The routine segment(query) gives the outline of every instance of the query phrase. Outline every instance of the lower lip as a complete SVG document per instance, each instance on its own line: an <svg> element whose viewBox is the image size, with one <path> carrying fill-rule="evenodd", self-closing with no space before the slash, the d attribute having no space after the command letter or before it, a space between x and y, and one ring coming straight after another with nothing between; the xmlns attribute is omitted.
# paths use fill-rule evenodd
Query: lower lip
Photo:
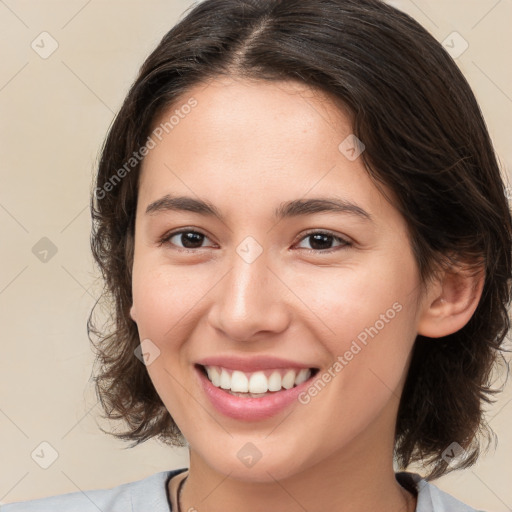
<svg viewBox="0 0 512 512"><path fill-rule="evenodd" d="M295 387L270 394L266 396L257 398L246 397L240 397L232 395L226 391L213 385L200 368L194 367L197 373L201 384L206 394L215 408L221 413L227 416L238 420L247 421L255 421L267 419L277 414L282 411L294 402L298 403L298 395L310 385L313 377Z"/></svg>

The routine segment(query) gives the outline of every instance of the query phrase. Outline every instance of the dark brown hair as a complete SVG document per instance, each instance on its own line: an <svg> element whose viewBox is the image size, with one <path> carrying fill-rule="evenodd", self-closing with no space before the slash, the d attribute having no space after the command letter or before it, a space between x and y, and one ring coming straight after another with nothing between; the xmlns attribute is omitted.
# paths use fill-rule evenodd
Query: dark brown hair
<svg viewBox="0 0 512 512"><path fill-rule="evenodd" d="M185 445L182 435L154 388L144 365L133 355L140 342L137 327L130 316L134 229L140 161L125 165L146 144L157 119L198 83L222 75L251 79L299 81L330 94L347 108L353 119L353 133L365 144L364 162L375 181L388 186L408 224L412 246L423 280L430 278L435 269L453 262L484 265L485 283L479 306L468 324L454 334L435 340L417 336L397 419L395 450L398 465L403 468L417 460L429 468L428 478L434 478L454 468L466 467L476 462L483 437L490 435L483 413L483 405L492 401L491 374L509 325L507 310L510 299L511 255L511 217L500 172L487 129L471 89L455 63L438 42L411 17L378 0L204 0L167 33L142 66L110 130L103 148L91 203L93 227L90 245L105 282L103 296L113 306L111 326L97 329L90 315L87 329L97 352L96 390L108 419L122 419L129 429L112 435L138 444L153 437L170 444ZM453 442L459 443L468 455L458 466L448 467L441 454Z"/></svg>

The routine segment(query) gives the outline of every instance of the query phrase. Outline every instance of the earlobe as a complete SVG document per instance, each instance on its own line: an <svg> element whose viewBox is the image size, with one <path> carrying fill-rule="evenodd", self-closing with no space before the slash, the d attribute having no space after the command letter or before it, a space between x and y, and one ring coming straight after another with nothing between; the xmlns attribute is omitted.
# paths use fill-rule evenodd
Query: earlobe
<svg viewBox="0 0 512 512"><path fill-rule="evenodd" d="M481 297L485 279L485 269L481 268L477 270L453 269L446 271L432 289L426 300L418 326L418 334L428 337L435 338L443 337L456 332L466 325L476 310Z"/></svg>
<svg viewBox="0 0 512 512"><path fill-rule="evenodd" d="M130 316L134 322L136 322L135 309L134 305L132 303L132 305L130 309Z"/></svg>

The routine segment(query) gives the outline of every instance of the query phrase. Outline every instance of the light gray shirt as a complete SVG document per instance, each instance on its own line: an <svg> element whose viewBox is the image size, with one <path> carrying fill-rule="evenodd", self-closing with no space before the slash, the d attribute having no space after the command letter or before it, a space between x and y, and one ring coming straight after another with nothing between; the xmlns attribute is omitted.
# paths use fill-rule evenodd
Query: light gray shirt
<svg viewBox="0 0 512 512"><path fill-rule="evenodd" d="M96 512L100 511L105 512L173 512L167 495L167 484L170 478L188 469L182 468L174 470L159 472L138 481L123 484L110 489L100 489L88 491L79 491L55 496L8 504L0 507L0 512ZM416 512L479 512L457 500L426 481L414 473L400 473L397 478L399 481L408 477L415 483L418 493L418 498Z"/></svg>

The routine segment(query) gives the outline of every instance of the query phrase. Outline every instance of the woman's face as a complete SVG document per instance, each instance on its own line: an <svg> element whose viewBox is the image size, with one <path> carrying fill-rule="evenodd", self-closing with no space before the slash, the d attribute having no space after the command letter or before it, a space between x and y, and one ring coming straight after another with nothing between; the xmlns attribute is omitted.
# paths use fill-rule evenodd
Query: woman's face
<svg viewBox="0 0 512 512"><path fill-rule="evenodd" d="M135 233L132 317L137 323L149 374L156 390L189 443L192 457L218 471L246 481L270 481L285 478L325 461L371 461L380 456L390 459L399 398L424 304L418 271L410 246L404 219L372 183L352 138L349 120L328 97L293 82L253 82L223 79L197 86L159 120L168 125L154 132L155 145L145 157L140 180ZM262 397L234 396L221 386L247 391L249 384L254 391L280 388ZM317 374L295 387L283 390L309 376L308 368L318 369ZM209 366L215 385L206 378L200 366Z"/></svg>

